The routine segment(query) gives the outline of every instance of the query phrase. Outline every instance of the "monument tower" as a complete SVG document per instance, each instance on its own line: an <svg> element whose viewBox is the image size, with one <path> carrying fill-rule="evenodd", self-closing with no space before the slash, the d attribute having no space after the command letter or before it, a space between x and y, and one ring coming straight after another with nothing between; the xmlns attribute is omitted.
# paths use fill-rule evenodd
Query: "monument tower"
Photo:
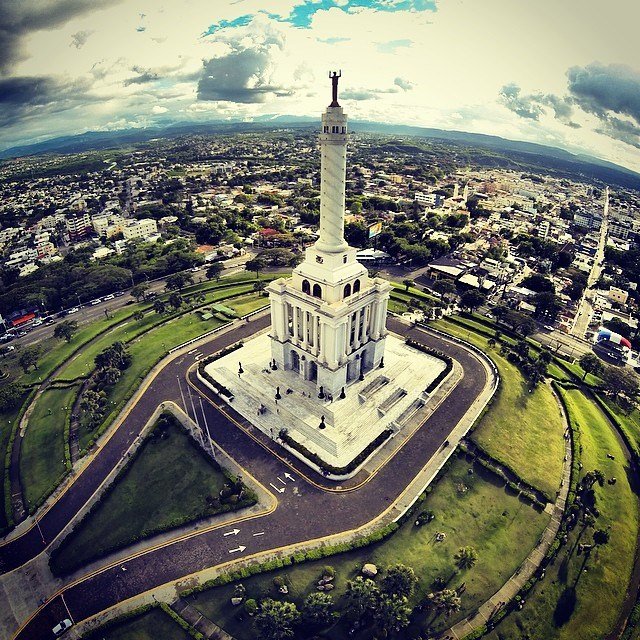
<svg viewBox="0 0 640 640"><path fill-rule="evenodd" d="M294 270L291 278L275 280L267 288L271 306L271 355L277 366L296 373L306 380L314 382L319 392L336 396L352 380L361 379L365 373L379 366L383 358L385 345L387 306L391 287L385 280L369 278L367 269L356 261L357 250L349 246L344 238L347 133L347 117L338 101L338 83L341 73L331 72L329 76L332 82L332 100L322 116L322 128L319 136L321 153L321 197L319 238L312 247L307 248L304 261Z"/></svg>

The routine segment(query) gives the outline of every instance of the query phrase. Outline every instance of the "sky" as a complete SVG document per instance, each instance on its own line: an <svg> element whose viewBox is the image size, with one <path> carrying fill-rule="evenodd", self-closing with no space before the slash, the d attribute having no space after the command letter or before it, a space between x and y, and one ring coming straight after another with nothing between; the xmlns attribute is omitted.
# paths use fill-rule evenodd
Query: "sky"
<svg viewBox="0 0 640 640"><path fill-rule="evenodd" d="M144 127L180 121L246 120L274 115L319 116L330 100L329 70L341 70L340 101L350 118L498 135L510 139L535 142L597 156L640 172L640 47L637 43L640 3L633 0L277 0L0 0L0 148L89 131Z"/></svg>

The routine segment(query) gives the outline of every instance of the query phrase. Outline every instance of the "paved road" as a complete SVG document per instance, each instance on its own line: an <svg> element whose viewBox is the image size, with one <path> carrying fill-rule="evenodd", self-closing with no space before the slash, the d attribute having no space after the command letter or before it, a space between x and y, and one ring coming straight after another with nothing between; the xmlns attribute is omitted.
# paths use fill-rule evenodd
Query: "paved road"
<svg viewBox="0 0 640 640"><path fill-rule="evenodd" d="M205 403L205 410L212 437L261 483L267 487L288 472L295 477L278 496L278 506L271 514L238 525L242 532L231 541L219 530L201 532L105 568L66 588L63 597L76 623L134 595L192 573L236 558L239 554L230 555L230 549L244 544L247 548L243 555L276 548L352 529L365 524L382 512L397 498L441 445L451 430L485 386L487 373L481 363L465 349L453 343L446 343L418 329L410 329L392 318L388 324L393 331L412 337L447 353L459 361L464 369L464 378L436 410L425 425L397 455L362 487L349 493L339 493L323 490L319 484L336 489L336 485L315 475L311 483L234 425L211 404ZM193 355L182 355L167 365L151 384L123 423L70 490L42 519L42 528L48 539L52 538L77 511L93 492L101 479L117 462L160 402L167 399L182 404L175 376L184 376L194 360ZM17 637L23 640L50 638L52 624L67 616L62 596L58 595L48 603ZM43 546L36 531L0 550L4 569L20 564L40 551ZM219 336L199 350L203 353L211 353L268 325L269 319L266 315L232 332ZM258 531L265 531L265 536L252 537Z"/></svg>
<svg viewBox="0 0 640 640"><path fill-rule="evenodd" d="M130 290L126 289L125 294L108 301L103 301L96 305L85 304L78 312L60 319L56 319L56 323L66 319L75 320L80 327L105 317L105 312L111 314L131 302ZM10 345L26 347L35 344L52 335L56 324L47 326L44 325L31 329L27 335L13 340ZM249 254L244 256L224 261L223 277L244 271L243 264L253 256ZM161 293L165 291L166 280L162 278L149 282L149 292ZM191 273L194 277L194 284L204 280L206 267L199 271Z"/></svg>

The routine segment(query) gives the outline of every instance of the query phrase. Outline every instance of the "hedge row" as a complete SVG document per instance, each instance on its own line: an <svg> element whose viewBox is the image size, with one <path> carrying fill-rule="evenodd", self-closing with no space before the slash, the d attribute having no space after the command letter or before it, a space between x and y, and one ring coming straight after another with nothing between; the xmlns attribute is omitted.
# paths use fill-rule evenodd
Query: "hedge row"
<svg viewBox="0 0 640 640"><path fill-rule="evenodd" d="M241 341L221 350L205 358L199 362L198 369L199 374L212 386L215 388L218 393L230 399L233 399L233 394L228 388L217 381L204 369L209 364L239 349L243 346L243 342Z"/></svg>
<svg viewBox="0 0 640 640"><path fill-rule="evenodd" d="M393 432L391 429L385 429L364 449L353 459L346 465L342 467L336 467L327 463L314 453L292 438L286 430L282 430L279 435L280 440L297 451L308 460L318 466L322 472L328 475L340 476L345 475L353 471L390 437Z"/></svg>
<svg viewBox="0 0 640 640"><path fill-rule="evenodd" d="M459 446L461 450L473 457L476 462L500 478L505 484L514 494L527 500L540 509L544 509L549 499L547 495L542 491L537 489L524 481L508 466L494 459L477 445L472 448L465 442L461 442ZM506 468L509 472L517 481L512 480L501 467ZM545 500L540 499L541 495Z"/></svg>
<svg viewBox="0 0 640 640"><path fill-rule="evenodd" d="M296 553L292 555L274 559L261 563L252 564L232 572L224 573L213 579L209 580L198 586L179 593L181 597L187 597L214 587L221 586L255 575L306 562L320 559L361 548L384 540L396 531L399 527L398 523L393 522L370 534L356 539L352 541L330 546L325 546Z"/></svg>
<svg viewBox="0 0 640 640"><path fill-rule="evenodd" d="M64 539L62 543L52 551L49 563L52 573L57 576L68 574L78 568L82 564L76 564L73 559L69 561L61 559L62 549L70 546L84 524L101 505L123 478L144 449L148 442L150 437L159 425L170 423L187 432L185 428L171 413L163 412L138 448L133 453L111 483L107 486L102 494ZM194 516L185 516L177 518L161 526L151 527L123 542L107 546L96 550L96 555L92 557L92 561L102 558L116 551L148 537L173 529L188 522L254 505L257 501L255 494L245 487L245 497L241 500L234 504L225 504L213 511L209 508L203 510ZM219 466L217 462L203 452L201 448L189 434L189 440L200 455L204 455L206 460L217 470L223 472L227 478L231 478L229 474Z"/></svg>
<svg viewBox="0 0 640 640"><path fill-rule="evenodd" d="M6 530L12 528L15 524L13 517L13 511L11 497L12 496L11 489L10 472L12 455L12 451L19 425L26 411L35 397L37 391L37 387L33 387L30 391L22 404L21 408L14 421L9 438L5 455L4 474L4 505L7 524Z"/></svg>
<svg viewBox="0 0 640 640"><path fill-rule="evenodd" d="M453 359L440 351L427 346L410 338L405 341L407 345L429 355L445 362L445 369L429 384L425 390L425 393L429 394L433 392L449 374L453 368Z"/></svg>
<svg viewBox="0 0 640 640"><path fill-rule="evenodd" d="M206 640L205 636L190 625L169 606L162 601L159 606L161 610L165 613L177 624L195 640Z"/></svg>
<svg viewBox="0 0 640 640"><path fill-rule="evenodd" d="M102 640L105 632L116 627L117 627L130 620L141 616L159 606L158 604L147 604L136 608L128 612L109 620L98 627L89 631L81 636L83 640L93 640L94 638Z"/></svg>

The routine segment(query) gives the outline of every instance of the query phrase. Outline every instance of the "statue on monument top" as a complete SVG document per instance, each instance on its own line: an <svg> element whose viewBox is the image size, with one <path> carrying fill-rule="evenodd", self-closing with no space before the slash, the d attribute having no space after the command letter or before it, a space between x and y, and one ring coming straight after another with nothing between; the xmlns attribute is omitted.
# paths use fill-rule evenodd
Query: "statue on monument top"
<svg viewBox="0 0 640 640"><path fill-rule="evenodd" d="M341 70L338 72L329 72L329 76L332 81L332 101L329 107L339 107L338 98L338 81L341 76Z"/></svg>

